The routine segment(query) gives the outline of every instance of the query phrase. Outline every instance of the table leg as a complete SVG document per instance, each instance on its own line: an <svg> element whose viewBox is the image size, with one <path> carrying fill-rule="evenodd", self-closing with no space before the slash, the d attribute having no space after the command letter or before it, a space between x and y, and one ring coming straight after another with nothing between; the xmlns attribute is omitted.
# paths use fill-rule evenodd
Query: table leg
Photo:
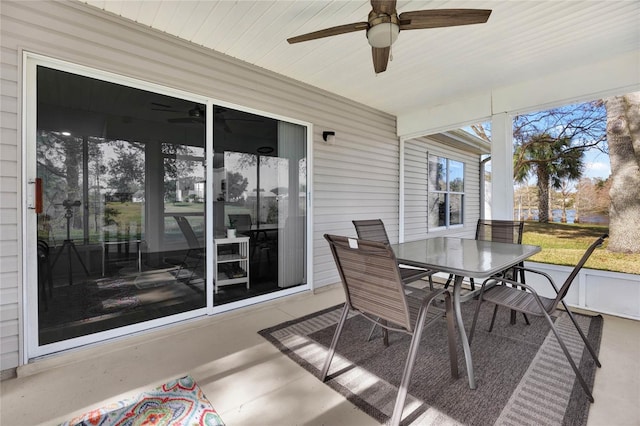
<svg viewBox="0 0 640 426"><path fill-rule="evenodd" d="M462 344L464 353L470 389L476 389L475 379L470 348L468 340L463 323L460 303L462 282L464 277L456 275L455 277L453 293L453 300L454 310Z"/></svg>

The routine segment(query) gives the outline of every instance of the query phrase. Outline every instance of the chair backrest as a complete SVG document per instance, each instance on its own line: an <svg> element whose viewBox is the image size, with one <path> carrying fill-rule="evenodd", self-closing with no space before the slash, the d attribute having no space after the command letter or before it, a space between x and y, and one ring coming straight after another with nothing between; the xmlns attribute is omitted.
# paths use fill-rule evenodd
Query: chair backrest
<svg viewBox="0 0 640 426"><path fill-rule="evenodd" d="M182 216L177 216L177 214L174 218L178 224L182 233L187 241L188 245L190 249L200 249L201 247L197 237L186 217Z"/></svg>
<svg viewBox="0 0 640 426"><path fill-rule="evenodd" d="M353 309L386 320L402 327L411 332L413 331L409 310L396 258L389 245L383 243L334 235L324 234L325 238L329 244L341 278L348 306Z"/></svg>
<svg viewBox="0 0 640 426"><path fill-rule="evenodd" d="M608 234L604 234L593 242L585 252L580 260L576 265L559 290L556 298L553 305L553 310L562 300L566 295L572 283L584 265L592 254L596 248L603 244L604 240L608 237Z"/></svg>
<svg viewBox="0 0 640 426"><path fill-rule="evenodd" d="M369 220L356 220L352 221L355 227L358 238L366 240L379 242L387 244L391 244L390 243L384 224L381 219L373 219Z"/></svg>
<svg viewBox="0 0 640 426"><path fill-rule="evenodd" d="M230 214L228 215L230 223L232 222L237 230L241 232L246 231L251 229L252 223L251 214Z"/></svg>
<svg viewBox="0 0 640 426"><path fill-rule="evenodd" d="M520 244L522 243L522 236L524 228L524 221L496 220L487 220L479 219L477 224L475 240L502 242Z"/></svg>

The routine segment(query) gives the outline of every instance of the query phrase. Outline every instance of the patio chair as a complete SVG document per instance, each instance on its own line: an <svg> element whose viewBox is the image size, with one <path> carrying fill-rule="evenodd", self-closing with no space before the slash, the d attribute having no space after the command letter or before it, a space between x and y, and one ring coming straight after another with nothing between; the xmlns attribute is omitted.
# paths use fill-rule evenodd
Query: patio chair
<svg viewBox="0 0 640 426"><path fill-rule="evenodd" d="M492 277L483 282L468 341L471 345L480 308L483 302L490 302L517 311L536 316L544 317L549 324L588 398L592 402L594 402L593 396L578 369L558 331L551 317L560 302L576 328L597 366L601 368L601 364L597 356L564 300L570 286L588 259L596 248L603 244L604 240L608 235L604 234L591 244L560 288L554 282L548 274L530 268L516 267L516 269L538 274L544 277L548 280L556 294L555 298L549 298L539 295L533 288L526 284L517 282L504 277ZM492 331L495 320L495 310L488 332Z"/></svg>
<svg viewBox="0 0 640 426"><path fill-rule="evenodd" d="M188 266L188 259L190 258L195 259L195 263L191 268L191 274L186 284L190 283L195 273L195 270L199 267L200 263L206 261L206 255L205 251L201 246L199 241L189 222L185 216L181 216L175 215L174 218L178 224L180 229L184 236L188 244L188 250L184 257L177 274L175 278L179 278L181 270Z"/></svg>
<svg viewBox="0 0 640 426"><path fill-rule="evenodd" d="M250 237L249 243L251 256L253 259L257 248L260 257L255 260L260 261L263 252L265 252L267 257L267 262L271 264L271 248L269 239L266 230L252 229L253 222L250 214L230 214L228 215L230 223L234 223L238 233L246 235ZM261 233L263 237L260 239Z"/></svg>
<svg viewBox="0 0 640 426"><path fill-rule="evenodd" d="M524 228L524 221L498 220L492 220L478 219L476 230L475 239L483 241L491 241L521 244ZM499 274L508 278L525 283L525 273L521 268L516 276L515 269L512 268ZM450 274L444 288L448 288L454 276ZM472 291L475 290L475 283L474 278L470 277L470 286ZM516 323L515 312L512 311L511 320L511 325ZM523 315L526 325L530 324L526 314ZM494 315L497 315L498 306L496 305L494 309ZM521 262L518 266L523 267L525 263Z"/></svg>
<svg viewBox="0 0 640 426"><path fill-rule="evenodd" d="M502 242L518 244L522 244L522 237L524 229L524 221L498 220L492 220L478 219L475 236L475 240ZM453 279L453 275L450 274L444 287L447 289ZM510 278L517 279L513 274L512 270L508 271L503 271L503 274L511 274ZM473 278L470 278L470 285L472 290L475 290L475 283ZM520 278L524 283L524 272L520 271ZM522 262L519 266L523 266Z"/></svg>
<svg viewBox="0 0 640 426"><path fill-rule="evenodd" d="M356 220L352 221L355 227L359 239L379 242L390 245L390 243L384 224L381 219L374 219L370 220ZM421 279L428 276L430 288L433 292L433 283L432 276L436 271L409 266L400 264L400 271L403 283L407 284Z"/></svg>
<svg viewBox="0 0 640 426"><path fill-rule="evenodd" d="M328 242L340 275L346 299L343 311L331 343L320 377L323 382L325 381L337 344L350 311L355 311L368 320L382 327L385 335L384 342L388 347L388 330L399 331L412 336L391 420L391 425L399 425L423 329L441 319L445 312L448 332L448 346L452 378L458 378L457 354L456 348L454 320L450 293L446 290L430 291L415 289L408 291L403 284L397 260L390 246L383 243L325 234L325 238ZM435 308L432 304L436 297L444 297L446 310Z"/></svg>
<svg viewBox="0 0 640 426"><path fill-rule="evenodd" d="M248 233L251 231L252 221L250 214L230 214L228 215L230 223L233 223L239 233Z"/></svg>

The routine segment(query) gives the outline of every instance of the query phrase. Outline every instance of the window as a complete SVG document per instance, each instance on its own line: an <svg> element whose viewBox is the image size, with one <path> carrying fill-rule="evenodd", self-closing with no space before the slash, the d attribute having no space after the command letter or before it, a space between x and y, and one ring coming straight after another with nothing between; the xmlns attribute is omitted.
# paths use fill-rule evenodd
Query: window
<svg viewBox="0 0 640 426"><path fill-rule="evenodd" d="M464 163L446 158L433 155L428 155L428 228L449 227L463 224L464 180Z"/></svg>

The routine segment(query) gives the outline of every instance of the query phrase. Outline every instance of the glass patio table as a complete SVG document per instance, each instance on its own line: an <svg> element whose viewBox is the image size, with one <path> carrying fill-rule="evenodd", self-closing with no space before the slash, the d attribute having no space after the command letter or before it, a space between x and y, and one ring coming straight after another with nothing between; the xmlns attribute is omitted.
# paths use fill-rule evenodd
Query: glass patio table
<svg viewBox="0 0 640 426"><path fill-rule="evenodd" d="M470 389L476 388L471 354L467 337L463 324L460 304L474 297L480 290L461 295L463 277L486 278L518 264L541 250L539 246L506 243L451 237L437 237L427 239L395 244L391 246L399 262L405 264L451 274L455 276L453 291L453 302L456 319L464 352Z"/></svg>

